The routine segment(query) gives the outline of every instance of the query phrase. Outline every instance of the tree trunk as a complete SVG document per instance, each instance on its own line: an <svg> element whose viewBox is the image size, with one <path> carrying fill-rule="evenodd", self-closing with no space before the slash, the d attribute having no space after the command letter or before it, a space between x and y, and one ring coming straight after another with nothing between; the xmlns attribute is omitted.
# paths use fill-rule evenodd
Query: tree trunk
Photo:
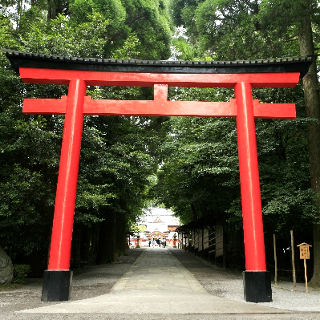
<svg viewBox="0 0 320 320"><path fill-rule="evenodd" d="M113 262L115 259L115 243L116 221L116 215L114 210L107 211L105 221L101 222L99 232L98 248L97 257L97 264L105 264Z"/></svg>
<svg viewBox="0 0 320 320"><path fill-rule="evenodd" d="M80 244L80 260L87 264L88 262L89 264L90 256L89 258L90 242L90 233L88 229L84 227L82 227L82 234Z"/></svg>
<svg viewBox="0 0 320 320"><path fill-rule="evenodd" d="M79 245L81 237L81 227L75 224L73 228L72 241L71 259L70 263L72 268L80 268L80 249Z"/></svg>
<svg viewBox="0 0 320 320"><path fill-rule="evenodd" d="M116 243L116 252L117 256L125 255L126 253L126 227L127 227L125 211L121 213L117 213L117 222Z"/></svg>
<svg viewBox="0 0 320 320"><path fill-rule="evenodd" d="M320 227L319 223L320 213L320 201L319 197L320 185L320 101L318 89L318 81L317 76L316 63L314 62L306 75L303 79L303 83L306 115L307 117L315 120L315 121L307 125L307 133L309 153L310 177L312 191L315 193L315 203L317 207L317 215L314 219L313 228L313 240L314 264L313 277L310 283L314 286L320 286ZM300 54L304 56L314 54L312 31L310 16L309 14L304 14L304 20L301 24L299 39L300 43Z"/></svg>

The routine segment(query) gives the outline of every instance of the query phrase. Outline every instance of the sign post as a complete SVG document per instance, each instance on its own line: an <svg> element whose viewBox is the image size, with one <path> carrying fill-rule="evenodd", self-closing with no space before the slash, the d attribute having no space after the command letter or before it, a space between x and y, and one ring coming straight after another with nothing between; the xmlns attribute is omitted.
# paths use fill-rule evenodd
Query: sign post
<svg viewBox="0 0 320 320"><path fill-rule="evenodd" d="M307 281L308 283L307 276L307 267L306 260L309 259L310 259L310 247L312 247L312 245L310 245L304 242L296 246L298 246L300 250L300 259L303 259L304 261L305 280L306 292L308 295L308 288Z"/></svg>
<svg viewBox="0 0 320 320"><path fill-rule="evenodd" d="M274 255L275 269L274 282L277 287L277 281L278 271L277 260L276 245L276 237L274 233L273 235L273 239Z"/></svg>
<svg viewBox="0 0 320 320"><path fill-rule="evenodd" d="M292 263L292 267L293 283L293 290L296 291L296 275L295 264L295 260L294 243L294 239L293 230L290 231L291 239L291 249Z"/></svg>

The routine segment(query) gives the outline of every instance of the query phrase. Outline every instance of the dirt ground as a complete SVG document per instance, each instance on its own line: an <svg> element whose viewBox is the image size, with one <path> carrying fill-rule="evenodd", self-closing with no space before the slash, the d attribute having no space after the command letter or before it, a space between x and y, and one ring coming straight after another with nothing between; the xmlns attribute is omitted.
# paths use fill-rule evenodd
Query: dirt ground
<svg viewBox="0 0 320 320"><path fill-rule="evenodd" d="M93 297L109 293L111 289L116 282L130 267L143 250L135 249L129 251L127 256L121 256L117 262L111 264L95 266L74 270L72 285L71 300L79 300ZM27 283L23 285L13 285L9 287L0 287L0 306L1 314L11 312L44 306L53 302L41 302L42 288L42 279L27 279Z"/></svg>

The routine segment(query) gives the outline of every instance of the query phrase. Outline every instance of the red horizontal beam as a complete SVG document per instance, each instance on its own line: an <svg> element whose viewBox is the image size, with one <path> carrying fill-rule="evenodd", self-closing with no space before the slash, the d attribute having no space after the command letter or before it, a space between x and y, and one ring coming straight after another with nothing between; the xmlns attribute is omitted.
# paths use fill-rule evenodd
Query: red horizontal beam
<svg viewBox="0 0 320 320"><path fill-rule="evenodd" d="M166 84L172 87L234 87L235 84L241 82L248 82L254 87L294 87L299 81L300 72L290 73L255 73L221 74L186 74L164 73L141 73L119 72L89 71L52 69L30 68L20 67L20 74L22 81L30 83L55 84L68 85L70 80L79 79L84 80L87 85L100 86L152 86L155 84Z"/></svg>
<svg viewBox="0 0 320 320"><path fill-rule="evenodd" d="M62 96L61 99L24 99L23 102L23 113L30 114L64 114L66 113L67 101L68 97L66 96Z"/></svg>
<svg viewBox="0 0 320 320"><path fill-rule="evenodd" d="M211 117L232 117L236 116L236 107L235 103L227 102L214 102L174 101L160 102L153 100L136 101L132 100L131 101L121 100L92 100L88 97L86 97L84 105L84 114L89 115L127 115L156 116L188 116Z"/></svg>
<svg viewBox="0 0 320 320"><path fill-rule="evenodd" d="M259 118L276 118L295 119L296 117L296 108L294 103L284 103L280 104L276 103L260 103L258 99L254 100L253 101L254 113L254 117Z"/></svg>
<svg viewBox="0 0 320 320"><path fill-rule="evenodd" d="M84 115L121 115L132 116L136 115L147 116L184 116L219 117L236 117L236 100L232 98L230 102L210 102L188 101L168 101L146 100L92 100L89 96L85 96L83 111ZM60 99L24 99L23 112L30 114L66 114L66 103L67 97L65 96ZM295 104L270 104L261 103L257 100L254 100L254 116L258 118L283 118L292 119L296 117Z"/></svg>
<svg viewBox="0 0 320 320"><path fill-rule="evenodd" d="M83 112L84 115L123 115L132 116L136 115L147 116L198 116L209 117L213 116L220 117L231 117L236 116L236 108L235 103L227 102L203 102L181 101L168 101L164 103L152 100L93 100L87 96L84 101ZM29 114L66 114L66 104L64 101L57 99L24 99L23 108L23 112Z"/></svg>

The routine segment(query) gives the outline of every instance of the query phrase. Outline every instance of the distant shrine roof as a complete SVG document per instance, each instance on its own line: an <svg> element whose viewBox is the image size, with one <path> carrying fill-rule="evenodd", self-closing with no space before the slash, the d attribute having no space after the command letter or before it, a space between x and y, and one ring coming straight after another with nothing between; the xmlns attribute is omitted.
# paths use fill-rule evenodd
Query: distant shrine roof
<svg viewBox="0 0 320 320"><path fill-rule="evenodd" d="M280 58L228 61L186 61L164 60L140 60L85 58L68 57L21 52L5 49L1 49L10 61L14 70L18 73L19 67L42 68L71 70L94 71L131 72L164 73L200 73L204 74L225 73L269 73L300 72L301 79L307 73L311 63L316 60L316 56L311 56Z"/></svg>

